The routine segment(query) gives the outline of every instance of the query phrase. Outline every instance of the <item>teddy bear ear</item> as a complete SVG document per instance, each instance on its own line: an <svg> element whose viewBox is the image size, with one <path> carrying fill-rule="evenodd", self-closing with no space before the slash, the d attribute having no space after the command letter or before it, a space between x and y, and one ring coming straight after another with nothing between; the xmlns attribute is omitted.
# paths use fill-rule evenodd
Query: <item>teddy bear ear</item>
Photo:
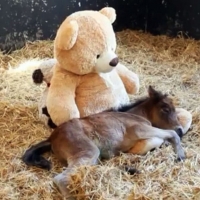
<svg viewBox="0 0 200 200"><path fill-rule="evenodd" d="M99 12L107 17L110 21L112 24L116 19L116 12L114 8L110 7L106 7L104 8L99 11Z"/></svg>
<svg viewBox="0 0 200 200"><path fill-rule="evenodd" d="M75 44L77 39L79 27L77 22L74 20L71 21L66 23L63 23L61 26L58 30L55 40L55 46L60 49L64 50L68 50L72 48Z"/></svg>

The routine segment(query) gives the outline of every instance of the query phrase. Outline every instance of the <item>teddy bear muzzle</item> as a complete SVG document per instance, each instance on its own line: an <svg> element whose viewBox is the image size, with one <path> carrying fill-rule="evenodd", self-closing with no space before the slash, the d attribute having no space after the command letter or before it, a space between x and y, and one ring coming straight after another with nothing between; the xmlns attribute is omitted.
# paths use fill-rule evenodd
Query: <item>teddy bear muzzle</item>
<svg viewBox="0 0 200 200"><path fill-rule="evenodd" d="M119 61L118 57L117 57L113 59L112 59L109 64L111 67L116 67Z"/></svg>
<svg viewBox="0 0 200 200"><path fill-rule="evenodd" d="M107 50L109 51L106 51L101 54L97 58L95 68L96 72L101 73L106 73L110 72L118 65L119 61L119 59L117 55L111 50Z"/></svg>

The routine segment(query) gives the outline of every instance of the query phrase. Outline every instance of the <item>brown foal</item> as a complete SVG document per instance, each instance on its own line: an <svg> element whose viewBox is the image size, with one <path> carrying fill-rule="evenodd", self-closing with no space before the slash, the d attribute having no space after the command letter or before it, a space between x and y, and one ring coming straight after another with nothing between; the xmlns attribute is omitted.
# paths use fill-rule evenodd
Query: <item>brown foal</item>
<svg viewBox="0 0 200 200"><path fill-rule="evenodd" d="M66 170L54 177L54 181L64 196L70 196L67 187L71 174L76 166L85 165L93 165L97 163L99 157L107 159L117 155L121 152L139 154L144 154L154 148L161 146L162 143L167 140L172 144L179 160L186 158L181 144L179 136L182 136L182 128L179 123L174 106L171 99L167 96L149 86L148 91L148 97L139 100L132 104L123 107L117 110L110 110L82 118L73 119L59 126L55 129L47 140L41 142L27 150L23 156L23 161L28 165L33 165L44 168L50 169L51 163L41 156L45 152L52 150L56 157L68 164L68 166Z"/></svg>

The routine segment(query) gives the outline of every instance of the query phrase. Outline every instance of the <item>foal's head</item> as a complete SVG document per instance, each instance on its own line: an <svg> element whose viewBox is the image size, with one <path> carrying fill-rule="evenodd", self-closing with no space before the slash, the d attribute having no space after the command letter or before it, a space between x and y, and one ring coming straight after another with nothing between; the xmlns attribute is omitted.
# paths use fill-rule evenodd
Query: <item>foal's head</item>
<svg viewBox="0 0 200 200"><path fill-rule="evenodd" d="M150 86L149 85L148 91L149 97L147 100L147 111L148 117L152 124L154 126L158 128L167 129L171 129L175 130L180 137L182 137L183 131L181 126L178 120L176 110L175 112L175 107L172 101L167 95L168 94L162 94L161 92L157 91Z"/></svg>

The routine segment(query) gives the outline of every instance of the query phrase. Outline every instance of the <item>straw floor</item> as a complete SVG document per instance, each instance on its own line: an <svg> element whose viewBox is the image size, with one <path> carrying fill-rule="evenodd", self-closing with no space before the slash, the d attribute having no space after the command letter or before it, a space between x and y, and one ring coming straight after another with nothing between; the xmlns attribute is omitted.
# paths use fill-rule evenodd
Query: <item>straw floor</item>
<svg viewBox="0 0 200 200"><path fill-rule="evenodd" d="M126 30L117 34L118 43L118 47L117 51L122 62L132 70L139 74L141 86L139 94L130 98L132 99L146 94L146 89L150 84L162 91L169 93L174 99L177 106L182 107L193 113L193 124L191 129L183 139L182 143L187 155L187 159L183 162L177 163L174 160L175 156L171 146L162 147L144 156L137 156L125 154L100 164L101 165L90 167L80 167L72 177L72 181L69 186L77 196L77 199L112 200L118 200L149 199L153 200L162 199L178 199L182 200L189 199L200 199L200 118L199 114L200 110L200 42L189 39L185 39L181 38L171 39L165 36L154 36L135 31ZM37 102L45 86L35 86L32 82L31 75L33 68L27 69L23 62L28 60L40 58L52 57L52 49L53 45L51 41L39 41L32 43L28 43L26 47L20 50L14 52L10 55L0 55L0 160L0 199L7 200L26 200L30 199L37 200L49 200L53 199L58 200L62 199L52 182L52 177L63 170L62 166L52 154L46 154L47 158L52 161L53 167L51 171L46 171L32 167L27 167L20 159L22 154L30 145L38 142L50 134L50 130L45 127L38 119ZM142 173L132 176L121 171L120 168L124 163L137 168ZM34 66L38 61L36 60L28 64ZM15 70L9 68L20 66Z"/></svg>

